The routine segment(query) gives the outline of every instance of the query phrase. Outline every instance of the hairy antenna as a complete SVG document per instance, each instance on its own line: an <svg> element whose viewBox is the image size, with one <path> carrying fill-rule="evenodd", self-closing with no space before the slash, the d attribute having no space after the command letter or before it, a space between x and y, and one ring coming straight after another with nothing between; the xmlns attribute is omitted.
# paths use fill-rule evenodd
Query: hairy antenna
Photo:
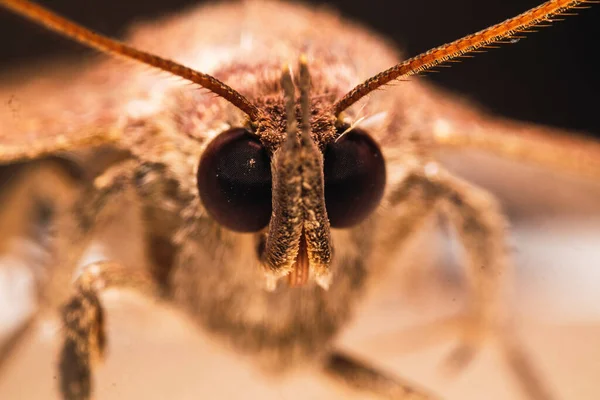
<svg viewBox="0 0 600 400"><path fill-rule="evenodd" d="M368 79L353 89L334 104L333 111L336 116L365 96L375 90L398 78L415 75L452 59L512 36L517 33L524 31L528 28L544 22L552 22L551 18L577 6L584 3L591 3L595 1L585 0L552 0L503 22L439 47L430 50L396 65Z"/></svg>
<svg viewBox="0 0 600 400"><path fill-rule="evenodd" d="M259 109L242 95L221 81L207 74L201 73L170 60L138 50L123 43L94 32L65 18L53 13L38 5L26 0L0 0L0 4L18 14L44 26L58 33L71 38L80 43L105 53L139 61L145 64L159 69L195 83L209 90L223 98L248 115L252 121L259 119Z"/></svg>

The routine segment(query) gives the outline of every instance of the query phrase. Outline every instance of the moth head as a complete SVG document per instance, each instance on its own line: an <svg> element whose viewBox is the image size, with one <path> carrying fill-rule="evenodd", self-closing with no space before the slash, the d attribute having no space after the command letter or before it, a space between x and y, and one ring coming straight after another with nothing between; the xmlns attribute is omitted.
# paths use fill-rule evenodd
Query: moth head
<svg viewBox="0 0 600 400"><path fill-rule="evenodd" d="M199 193L208 213L219 223L229 229L244 232L258 232L262 239L258 255L273 278L289 275L291 284L306 282L310 274L323 286L327 285L332 255L330 227L346 228L357 224L372 212L382 197L385 180L385 168L380 150L366 132L354 130L343 135L345 127L336 124L341 113L362 98L392 81L420 73L455 58L515 35L566 11L581 2L577 1L550 1L503 22L403 61L367 79L326 109L320 109L314 116L309 94L310 83L306 61L301 59L299 73L299 114L296 102L295 88L289 69L284 70L282 81L286 125L278 133L272 111L265 110L216 78L93 32L28 1L0 1L1 5L81 43L106 53L132 59L195 83L228 101L247 115L252 124L225 132L208 145L200 161L198 172ZM313 134L314 118L330 117L331 135ZM263 131L283 138L267 149L265 137L260 135ZM298 113L301 127L298 133Z"/></svg>
<svg viewBox="0 0 600 400"><path fill-rule="evenodd" d="M206 147L201 157L197 173L199 196L208 214L218 223L228 230L258 234L258 255L268 275L276 279L287 275L290 285L302 285L312 278L323 286L328 286L333 251L330 228L351 228L363 222L377 207L383 195L386 176L384 159L378 146L366 131L338 124L332 108L310 101L310 78L306 61L302 56L296 83L288 67L284 67L281 78L282 102L260 109L258 121L246 127L234 127L218 135Z"/></svg>

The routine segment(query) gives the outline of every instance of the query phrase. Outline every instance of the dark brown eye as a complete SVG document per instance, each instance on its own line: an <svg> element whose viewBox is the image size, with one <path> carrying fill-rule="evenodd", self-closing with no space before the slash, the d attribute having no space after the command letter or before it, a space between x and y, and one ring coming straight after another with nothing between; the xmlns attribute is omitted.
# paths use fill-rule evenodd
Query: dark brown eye
<svg viewBox="0 0 600 400"><path fill-rule="evenodd" d="M271 192L272 188L270 160L267 152L258 139L242 128L234 128L221 134L208 144L201 158L197 174L197 181L200 197L209 215L222 225L232 230L242 232L256 232L268 225L271 214Z"/></svg>
<svg viewBox="0 0 600 400"><path fill-rule="evenodd" d="M378 205L383 195L385 185L386 175L384 159L378 146L370 136L360 129L353 129L336 142L327 145L324 156L325 199L327 212L331 226L335 228L346 228L358 224L368 216Z"/></svg>

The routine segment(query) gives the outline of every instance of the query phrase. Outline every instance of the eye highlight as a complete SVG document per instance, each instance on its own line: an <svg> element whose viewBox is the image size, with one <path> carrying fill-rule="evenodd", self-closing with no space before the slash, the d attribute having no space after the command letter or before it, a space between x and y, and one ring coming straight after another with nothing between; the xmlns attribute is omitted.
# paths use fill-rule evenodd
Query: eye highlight
<svg viewBox="0 0 600 400"><path fill-rule="evenodd" d="M385 164L382 153L374 140L365 131L358 129L353 129L337 141L327 145L324 155L325 200L327 212L331 226L335 228L347 228L362 222L378 205L383 195L386 178Z"/></svg>
<svg viewBox="0 0 600 400"><path fill-rule="evenodd" d="M243 128L233 128L221 134L210 142L201 157L197 174L197 182L200 198L209 215L220 224L232 230L240 232L255 232L259 231L268 225L271 215L271 198L272 186L270 160L268 153L257 138Z"/></svg>

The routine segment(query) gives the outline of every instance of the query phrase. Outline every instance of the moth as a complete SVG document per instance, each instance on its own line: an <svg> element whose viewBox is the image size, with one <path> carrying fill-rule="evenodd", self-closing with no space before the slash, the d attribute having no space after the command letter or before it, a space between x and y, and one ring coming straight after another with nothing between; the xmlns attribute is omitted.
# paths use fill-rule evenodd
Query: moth
<svg viewBox="0 0 600 400"><path fill-rule="evenodd" d="M458 367L468 364L482 343L491 338L498 341L524 391L533 399L548 399L551 395L522 350L504 306L505 279L512 268L506 238L507 222L494 196L445 170L435 157L441 149L473 147L512 159L593 178L600 176L600 143L568 136L555 129L507 121L485 113L445 92L420 81L391 85L501 41L515 41L532 29L590 1L552 0L511 19L404 61L401 55L375 34L324 11L280 2L227 3L202 7L137 29L126 44L104 37L26 0L0 0L2 6L81 43L117 57L82 70L66 71L55 81L36 81L11 89L24 99L37 93L53 93L52 99L31 104L22 112L9 107L1 113L0 150L3 184L13 186L2 213L1 250L11 237L28 232L33 213L50 254L36 283L40 310L0 348L0 361L7 361L45 311L60 309L64 339L58 367L59 388L63 399L81 400L93 398L93 371L106 350L105 315L100 294L108 288L134 289L182 310L202 328L243 354L251 354L266 370L282 372L307 362L340 384L375 397L401 399L434 399L437 395L383 371L374 360L360 360L332 347L333 339L348 322L372 280L381 278L408 239L436 214L444 214L455 228L466 255L463 260L470 279L469 306L458 319L460 344L449 358ZM127 238L129 247L142 246L147 259L134 266L108 260L75 268L96 231L129 218L137 219L144 232ZM163 78L140 67L141 63L180 79ZM8 178L21 173L16 184Z"/></svg>

